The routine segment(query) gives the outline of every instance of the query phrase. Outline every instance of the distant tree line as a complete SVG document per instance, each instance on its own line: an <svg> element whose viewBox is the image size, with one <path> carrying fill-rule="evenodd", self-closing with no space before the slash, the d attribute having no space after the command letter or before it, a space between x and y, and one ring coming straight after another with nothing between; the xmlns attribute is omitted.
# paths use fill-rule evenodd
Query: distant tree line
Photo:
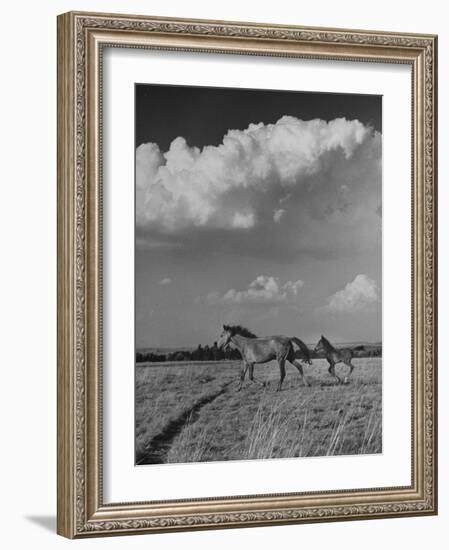
<svg viewBox="0 0 449 550"><path fill-rule="evenodd" d="M136 352L136 362L158 362L205 361L236 360L240 360L241 356L238 350L228 347L224 349L218 347L217 342L216 342L211 346L206 345L204 346L198 345L196 349L192 350L180 350L167 353L141 352Z"/></svg>
<svg viewBox="0 0 449 550"><path fill-rule="evenodd" d="M367 346L363 345L359 345L352 348L355 357L382 357L382 345L371 345Z"/></svg>
<svg viewBox="0 0 449 550"><path fill-rule="evenodd" d="M211 346L206 345L204 346L198 345L196 349L192 350L179 350L167 353L141 352L136 352L136 363L149 362L177 362L188 361L192 362L205 361L239 360L241 356L238 350L228 347L224 349L218 347L217 341ZM370 346L359 345L352 348L355 357L382 357L382 345ZM310 348L310 354L311 358L321 357ZM301 357L301 353L297 351L299 360Z"/></svg>

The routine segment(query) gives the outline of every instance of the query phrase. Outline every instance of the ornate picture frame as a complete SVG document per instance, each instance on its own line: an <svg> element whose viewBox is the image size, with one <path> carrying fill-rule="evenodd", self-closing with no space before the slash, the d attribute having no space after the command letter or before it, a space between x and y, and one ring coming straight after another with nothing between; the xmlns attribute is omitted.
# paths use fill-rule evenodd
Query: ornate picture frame
<svg viewBox="0 0 449 550"><path fill-rule="evenodd" d="M332 29L90 13L71 12L58 16L58 510L57 529L59 534L71 538L111 535L257 526L312 522L428 515L437 514L437 120L437 37L432 35ZM146 501L108 502L104 501L103 394L103 307L103 255L102 58L105 47L211 54L251 56L406 65L411 69L411 214L412 224L410 228L412 297L411 326L411 484L399 486L236 496L229 495L203 498L154 500L150 490Z"/></svg>

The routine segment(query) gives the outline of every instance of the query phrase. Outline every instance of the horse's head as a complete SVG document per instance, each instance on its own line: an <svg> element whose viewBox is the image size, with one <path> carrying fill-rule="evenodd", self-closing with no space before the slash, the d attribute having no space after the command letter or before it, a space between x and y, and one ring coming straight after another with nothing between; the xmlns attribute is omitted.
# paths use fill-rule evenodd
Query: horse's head
<svg viewBox="0 0 449 550"><path fill-rule="evenodd" d="M226 325L223 325L223 329L221 333L217 343L218 347L222 349L226 347L230 342L233 335L233 332L230 326Z"/></svg>
<svg viewBox="0 0 449 550"><path fill-rule="evenodd" d="M325 352L325 349L323 337L322 335L321 337L314 349L315 354L316 353L320 353Z"/></svg>

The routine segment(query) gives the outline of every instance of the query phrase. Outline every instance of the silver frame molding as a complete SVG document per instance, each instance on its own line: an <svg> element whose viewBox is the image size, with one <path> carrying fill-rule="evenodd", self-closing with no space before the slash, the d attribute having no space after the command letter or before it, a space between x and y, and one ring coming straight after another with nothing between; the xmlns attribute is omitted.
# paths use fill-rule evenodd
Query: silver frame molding
<svg viewBox="0 0 449 550"><path fill-rule="evenodd" d="M437 36L429 35L331 29L230 22L71 12L58 16L58 510L57 529L59 534L72 538L109 535L224 528L437 514L437 188L436 165L437 133L436 118L437 96ZM158 502L132 503L104 504L102 493L102 197L101 120L102 48L106 46L240 54L408 64L412 70L412 228L412 359L412 485L403 487L272 495L258 495Z"/></svg>

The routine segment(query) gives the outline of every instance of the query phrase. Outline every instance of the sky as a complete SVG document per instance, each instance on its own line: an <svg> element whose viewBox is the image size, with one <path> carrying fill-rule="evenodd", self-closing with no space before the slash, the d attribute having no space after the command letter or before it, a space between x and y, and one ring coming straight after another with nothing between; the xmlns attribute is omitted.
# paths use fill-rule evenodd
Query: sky
<svg viewBox="0 0 449 550"><path fill-rule="evenodd" d="M260 336L279 334L296 336L313 345L323 333L332 342L381 342L381 249L382 97L378 96L137 84L135 89L136 145L136 347L188 347L216 342L223 324L243 324Z"/></svg>

